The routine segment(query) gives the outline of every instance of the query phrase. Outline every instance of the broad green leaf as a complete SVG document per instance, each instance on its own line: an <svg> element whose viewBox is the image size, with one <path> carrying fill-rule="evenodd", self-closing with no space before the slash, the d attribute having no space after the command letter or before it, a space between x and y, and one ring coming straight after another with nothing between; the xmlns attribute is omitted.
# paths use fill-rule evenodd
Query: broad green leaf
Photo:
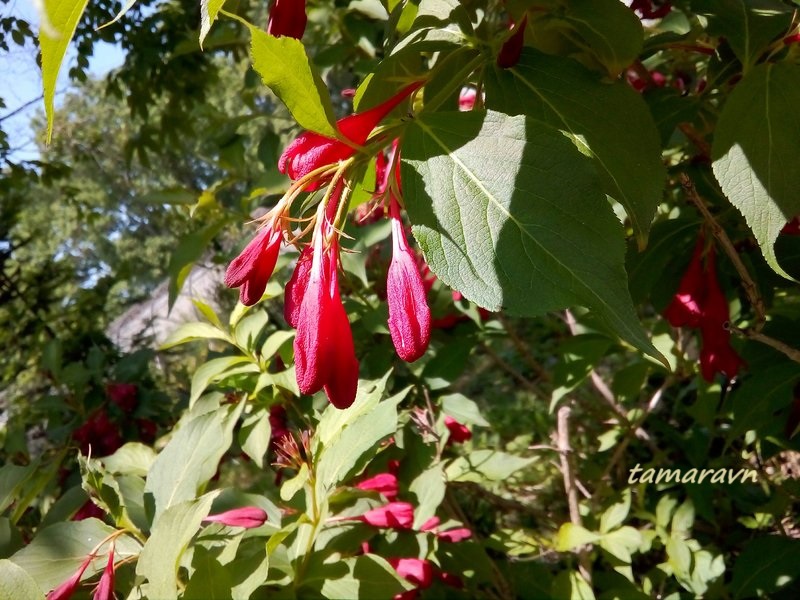
<svg viewBox="0 0 800 600"><path fill-rule="evenodd" d="M631 503L631 495L630 488L626 488L621 493L620 501L613 504L605 510L600 519L600 532L606 533L620 526L624 521L630 511Z"/></svg>
<svg viewBox="0 0 800 600"><path fill-rule="evenodd" d="M303 582L303 587L314 591L314 596L334 600L364 598L389 598L411 589L411 585L401 580L386 560L374 554L366 554L361 556L341 559L319 564L312 564L307 577Z"/></svg>
<svg viewBox="0 0 800 600"><path fill-rule="evenodd" d="M373 410L383 396L391 370L380 379L372 381L363 381L359 382L356 398L351 406L343 410L337 409L331 405L327 406L320 418L314 437L324 446L328 446L333 439L340 434L343 429L365 414Z"/></svg>
<svg viewBox="0 0 800 600"><path fill-rule="evenodd" d="M694 11L708 18L707 33L724 37L744 67L745 73L755 63L773 39L782 34L788 34L792 21L792 9L778 0L693 0L691 4Z"/></svg>
<svg viewBox="0 0 800 600"><path fill-rule="evenodd" d="M40 15L41 24L39 34L44 101L47 120L46 140L49 145L51 140L54 120L54 96L58 75L68 46L74 35L79 21L89 0L43 0L38 6L43 9Z"/></svg>
<svg viewBox="0 0 800 600"><path fill-rule="evenodd" d="M198 322L185 323L169 334L167 338L160 347L161 351L178 345L197 340L218 339L231 342L230 337L227 333L216 327L208 323Z"/></svg>
<svg viewBox="0 0 800 600"><path fill-rule="evenodd" d="M295 337L295 331L277 331L269 336L260 350L260 356L262 360L267 360L273 357L283 345Z"/></svg>
<svg viewBox="0 0 800 600"><path fill-rule="evenodd" d="M559 358L552 371L553 375L553 391L551 396L550 407L551 413L559 401L566 395L584 382L612 345L612 341L608 337L595 334L582 334L573 337L561 343L557 349Z"/></svg>
<svg viewBox="0 0 800 600"><path fill-rule="evenodd" d="M555 539L555 549L560 552L566 552L585 545L591 544L599 540L602 536L596 533L590 531L581 526L569 522L561 525Z"/></svg>
<svg viewBox="0 0 800 600"><path fill-rule="evenodd" d="M41 600L45 595L36 582L25 570L10 560L4 559L0 559L0 598L5 599L22 598L33 600Z"/></svg>
<svg viewBox="0 0 800 600"><path fill-rule="evenodd" d="M250 372L255 373L259 372L259 367L251 362L249 358L241 356L228 356L210 360L199 367L195 372L192 378L190 400L190 406L194 404L210 384L233 374Z"/></svg>
<svg viewBox="0 0 800 600"><path fill-rule="evenodd" d="M445 475L440 465L435 465L422 473L413 480L409 487L409 491L416 496L413 529L418 529L429 519L434 516L445 495L446 489Z"/></svg>
<svg viewBox="0 0 800 600"><path fill-rule="evenodd" d="M641 248L645 243L656 209L662 198L666 174L661 158L659 135L649 110L642 97L622 82L608 83L572 59L547 55L526 47L518 64L510 69L497 69L487 72L487 107L509 114L523 114L547 123L565 132L581 152L591 157L602 181L604 192L624 205Z"/></svg>
<svg viewBox="0 0 800 600"><path fill-rule="evenodd" d="M255 463L260 468L264 468L264 457L268 449L271 437L271 426L269 416L269 410L265 408L260 408L251 414L245 417L239 431L239 443L242 449Z"/></svg>
<svg viewBox="0 0 800 600"><path fill-rule="evenodd" d="M149 584L149 597L165 600L172 600L178 597L177 573L181 556L201 525L202 519L207 516L215 497L219 494L219 489L207 494L196 500L172 503L156 519L150 536L142 549L136 568L136 574L146 579Z"/></svg>
<svg viewBox="0 0 800 600"><path fill-rule="evenodd" d="M201 546L195 546L192 558L192 564L194 572L181 596L181 600L224 600L232 598L232 591L233 583L229 569L221 563L216 553Z"/></svg>
<svg viewBox="0 0 800 600"><path fill-rule="evenodd" d="M200 26L199 43L202 49L203 42L210 30L212 24L216 19L221 9L225 2L225 0L201 0L200 7L201 22Z"/></svg>
<svg viewBox="0 0 800 600"><path fill-rule="evenodd" d="M665 545L668 559L668 563L674 571L676 576L680 579L691 580L692 551L685 540L675 535L671 535Z"/></svg>
<svg viewBox="0 0 800 600"><path fill-rule="evenodd" d="M535 462L536 458L525 458L499 451L484 449L475 451L466 456L459 457L452 461L446 468L446 474L448 481L470 481L481 483L488 481L502 481L508 478L515 472Z"/></svg>
<svg viewBox="0 0 800 600"><path fill-rule="evenodd" d="M563 17L581 37L590 51L606 68L613 77L617 76L637 58L643 46L643 31L641 23L637 16L626 6L617 0L569 0L567 9Z"/></svg>
<svg viewBox="0 0 800 600"><path fill-rule="evenodd" d="M0 513L15 502L18 490L36 471L39 466L39 462L35 461L27 466L22 466L11 464L7 464L0 468Z"/></svg>
<svg viewBox="0 0 800 600"><path fill-rule="evenodd" d="M459 393L445 395L441 399L443 412L460 422L466 424L472 424L490 428L490 423L483 417L478 406L474 401Z"/></svg>
<svg viewBox="0 0 800 600"><path fill-rule="evenodd" d="M752 373L732 395L733 420L727 435L727 445L732 444L750 429L758 431L775 424L774 414L792 403L793 389L797 382L798 376L797 364L790 361L777 361L773 364L767 365Z"/></svg>
<svg viewBox="0 0 800 600"><path fill-rule="evenodd" d="M800 540L775 535L749 540L733 566L733 575L730 588L735 598L766 597L797 578L800 573Z"/></svg>
<svg viewBox="0 0 800 600"><path fill-rule="evenodd" d="M102 459L102 462L107 471L112 473L136 475L146 477L149 470L156 458L156 453L151 447L141 443L135 442L128 442L121 447L113 454Z"/></svg>
<svg viewBox="0 0 800 600"><path fill-rule="evenodd" d="M800 145L797 134L800 129L800 65L780 64L763 64L753 68L736 86L724 106L718 122L712 150L713 171L726 196L743 215L756 238L767 263L781 276L792 279L777 262L773 244L787 221L800 214L800 168Z"/></svg>
<svg viewBox="0 0 800 600"><path fill-rule="evenodd" d="M661 359L639 323L630 298L624 266L624 233L603 193L592 164L557 130L535 119L492 112L473 111L468 113L438 113L417 119L409 126L403 149L403 185L406 203L415 235L433 272L447 285L463 293L466 298L494 312L504 308L511 314L533 316L579 304L590 308L604 325L643 351Z"/></svg>
<svg viewBox="0 0 800 600"><path fill-rule="evenodd" d="M57 523L38 532L32 542L12 556L10 560L26 571L37 584L42 591L50 591L56 587L71 576L94 548L105 538L117 530L94 518L84 520ZM142 547L132 537L125 535L116 538L115 549L118 559L131 558L137 555ZM108 547L104 546L86 570L82 578L87 580L104 569L107 557L102 554Z"/></svg>
<svg viewBox="0 0 800 600"><path fill-rule="evenodd" d="M328 91L316 69L309 59L302 42L287 36L274 37L249 24L251 36L251 56L254 68L261 76L262 80L286 106L301 127L334 139L338 134L334 121L334 115Z"/></svg>
<svg viewBox="0 0 800 600"><path fill-rule="evenodd" d="M292 478L285 481L282 485L280 491L280 496L283 501L286 502L290 501L295 495L299 491L303 488L308 481L309 477L309 472L307 464L303 463L296 475Z"/></svg>
<svg viewBox="0 0 800 600"><path fill-rule="evenodd" d="M638 549L642 542L642 537L639 531L629 526L625 526L603 535L599 540L599 545L608 552L621 561L630 565L631 559L631 555Z"/></svg>
<svg viewBox="0 0 800 600"><path fill-rule="evenodd" d="M694 505L691 499L686 499L676 510L672 518L671 529L672 533L687 534L690 532L695 520L695 512Z"/></svg>
<svg viewBox="0 0 800 600"><path fill-rule="evenodd" d="M217 469L219 461L231 444L233 428L244 403L232 408L226 406L215 411L198 416L182 425L156 459L147 477L145 491L153 495L155 520L163 512L175 504L195 498L201 486L211 479Z"/></svg>
<svg viewBox="0 0 800 600"><path fill-rule="evenodd" d="M590 585L586 581L578 572L572 571L563 571L553 580L552 595L553 600L595 600L595 596Z"/></svg>

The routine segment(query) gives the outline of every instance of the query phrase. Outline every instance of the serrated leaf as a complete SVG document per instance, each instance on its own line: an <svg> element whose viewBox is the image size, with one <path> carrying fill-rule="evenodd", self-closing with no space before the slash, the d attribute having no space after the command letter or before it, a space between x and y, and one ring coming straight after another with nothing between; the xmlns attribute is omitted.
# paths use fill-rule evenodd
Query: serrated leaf
<svg viewBox="0 0 800 600"><path fill-rule="evenodd" d="M216 19L221 9L225 2L225 0L201 0L200 12L201 16L201 21L199 39L199 44L202 50L203 42L210 30L212 24Z"/></svg>
<svg viewBox="0 0 800 600"><path fill-rule="evenodd" d="M194 499L201 485L205 484L215 474L220 459L228 449L232 440L232 430L245 403L241 402L235 407L224 407L212 412L201 415L190 420L179 428L170 441L157 457L147 477L145 491L153 496L155 518L170 507L180 502Z"/></svg>
<svg viewBox="0 0 800 600"><path fill-rule="evenodd" d="M302 42L287 36L274 37L249 24L251 36L251 55L253 67L261 76L262 80L286 106L299 125L306 129L335 139L339 134L334 124L334 115L328 91L316 69L309 59Z"/></svg>
<svg viewBox="0 0 800 600"><path fill-rule="evenodd" d="M692 10L708 18L708 33L725 37L734 53L743 65L746 72L757 60L776 36L788 32L792 22L792 9L777 0L692 0Z"/></svg>
<svg viewBox="0 0 800 600"><path fill-rule="evenodd" d="M717 125L712 151L714 174L727 198L742 213L758 242L765 259L775 272L784 277L792 279L777 262L774 245L780 231L789 220L800 213L800 196L797 192L800 187L800 145L797 134L800 129L800 113L796 110L800 103L800 65L780 64L763 64L753 68L736 86L724 106Z"/></svg>
<svg viewBox="0 0 800 600"><path fill-rule="evenodd" d="M39 531L31 543L13 555L10 560L26 571L36 582L42 591L50 591L71 576L94 548L105 538L117 530L94 518L84 520L57 523ZM135 557L142 547L132 537L125 535L116 538L115 551L119 559ZM88 579L105 568L106 559L101 548L97 556L88 567L82 579Z"/></svg>
<svg viewBox="0 0 800 600"><path fill-rule="evenodd" d="M177 572L180 558L187 546L198 530L202 521L208 514L214 499L220 492L216 490L196 500L179 502L171 505L156 519L150 536L144 546L136 566L136 574L146 579L149 584L148 597L170 600L178 598Z"/></svg>
<svg viewBox="0 0 800 600"><path fill-rule="evenodd" d="M608 83L572 59L547 55L526 47L518 64L510 69L495 69L487 73L487 106L509 114L523 114L547 123L565 132L583 153L591 157L603 184L604 191L624 206L640 245L644 245L665 185L666 171L662 162L658 131L649 110L642 97L622 82Z"/></svg>
<svg viewBox="0 0 800 600"><path fill-rule="evenodd" d="M502 308L515 315L533 316L579 304L590 308L602 323L641 350L665 361L651 344L637 318L628 291L624 263L623 231L602 191L590 159L584 157L558 130L533 119L494 112L472 111L468 113L438 113L417 119L409 126L403 148L403 190L413 230L431 269L445 284L463 293L468 299L494 312Z"/></svg>
<svg viewBox="0 0 800 600"><path fill-rule="evenodd" d="M159 349L163 350L192 341L208 339L218 339L231 342L230 338L227 333L209 323L197 322L184 323L168 335L166 340L162 344Z"/></svg>
<svg viewBox="0 0 800 600"><path fill-rule="evenodd" d="M46 140L49 145L51 140L54 120L54 95L59 72L68 46L75 33L78 23L88 3L88 0L44 0L38 5L44 9L40 14L41 24L39 34L39 42L42 56L41 61L44 100L47 123Z"/></svg>
<svg viewBox="0 0 800 600"><path fill-rule="evenodd" d="M471 481L479 483L487 481L502 481L508 478L515 472L535 462L536 458L525 458L499 451L485 449L474 451L467 455L456 458L446 468L446 474L448 481Z"/></svg>
<svg viewBox="0 0 800 600"><path fill-rule="evenodd" d="M561 525L555 539L555 549L560 552L566 552L585 545L592 544L600 539L602 536L594 532L592 532L581 526L569 522Z"/></svg>

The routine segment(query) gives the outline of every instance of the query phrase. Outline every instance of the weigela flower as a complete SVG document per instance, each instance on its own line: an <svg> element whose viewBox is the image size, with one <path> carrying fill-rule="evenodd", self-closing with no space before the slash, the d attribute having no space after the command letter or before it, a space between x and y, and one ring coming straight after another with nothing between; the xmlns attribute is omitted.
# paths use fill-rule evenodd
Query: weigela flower
<svg viewBox="0 0 800 600"><path fill-rule="evenodd" d="M282 233L278 218L272 218L257 234L239 255L228 266L224 280L227 287L234 288L240 287L240 301L247 306L251 306L257 303L262 297L276 264L282 240Z"/></svg>
<svg viewBox="0 0 800 600"><path fill-rule="evenodd" d="M397 201L391 197L390 211L393 240L393 254L387 277L387 299L389 307L389 318L388 323L392 340L398 355L407 362L412 362L420 358L426 351L430 340L431 316L426 297L426 292L417 263L416 257L409 245L404 231Z"/></svg>
<svg viewBox="0 0 800 600"><path fill-rule="evenodd" d="M503 45L497 57L497 65L503 69L510 68L516 65L519 61L524 44L524 35L527 24L527 13L520 22L518 27ZM512 22L509 28L513 28L514 24Z"/></svg>
<svg viewBox="0 0 800 600"><path fill-rule="evenodd" d="M324 226L316 234L308 281L296 319L297 334L294 341L296 376L299 389L303 394L312 394L324 388L326 394L331 403L338 408L347 408L354 400L357 389L359 364L355 352L350 324L341 300L338 281L338 244L334 237L329 248L324 247Z"/></svg>
<svg viewBox="0 0 800 600"><path fill-rule="evenodd" d="M342 141L311 132L303 132L283 152L278 162L279 171L289 176L292 180L296 180L323 166L351 157L357 151L354 147ZM373 130L383 118L423 84L416 82L407 86L387 101L369 110L342 118L337 123L338 131L355 146L363 146ZM305 188L311 190L316 189L320 182L316 182Z"/></svg>
<svg viewBox="0 0 800 600"><path fill-rule="evenodd" d="M471 431L464 425L449 415L445 416L444 423L449 432L449 441L456 443L462 443L471 439L472 435Z"/></svg>
<svg viewBox="0 0 800 600"><path fill-rule="evenodd" d="M212 515L208 515L204 520L206 522L220 523L232 527L253 528L260 527L267 519L267 514L263 509L252 506L235 509Z"/></svg>
<svg viewBox="0 0 800 600"><path fill-rule="evenodd" d="M45 600L68 600L75 591L80 581L83 574L90 564L94 559L96 555L92 552L84 560L72 576L48 594Z"/></svg>
<svg viewBox="0 0 800 600"><path fill-rule="evenodd" d="M677 291L670 304L664 312L664 316L673 327L699 327L701 321L706 292L706 275L703 265L704 238L701 234L697 241L694 252L688 267L681 280Z"/></svg>
<svg viewBox="0 0 800 600"><path fill-rule="evenodd" d="M389 500L394 500L398 494L398 480L395 474L389 473L381 473L368 479L362 481L356 485L356 488L366 491L374 491L380 493Z"/></svg>
<svg viewBox="0 0 800 600"><path fill-rule="evenodd" d="M383 506L368 511L356 519L375 527L401 529L412 529L414 518L414 508L410 503L404 502L391 502Z"/></svg>
<svg viewBox="0 0 800 600"><path fill-rule="evenodd" d="M113 592L114 584L114 576L115 572L114 563L114 545L112 541L106 566L93 596L93 600L113 600L114 596Z"/></svg>
<svg viewBox="0 0 800 600"><path fill-rule="evenodd" d="M307 24L306 5L305 0L275 0L270 9L267 30L270 35L291 37L300 40L303 35Z"/></svg>

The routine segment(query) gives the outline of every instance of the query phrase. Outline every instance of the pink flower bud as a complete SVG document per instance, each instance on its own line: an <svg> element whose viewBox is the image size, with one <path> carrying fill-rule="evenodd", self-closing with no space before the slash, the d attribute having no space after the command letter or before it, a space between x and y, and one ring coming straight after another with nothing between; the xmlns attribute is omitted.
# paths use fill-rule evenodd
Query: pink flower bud
<svg viewBox="0 0 800 600"><path fill-rule="evenodd" d="M410 503L404 502L391 502L383 506L370 510L357 518L366 523L375 527L402 529L409 529L413 526L414 516L414 508Z"/></svg>
<svg viewBox="0 0 800 600"><path fill-rule="evenodd" d="M471 439L472 435L471 431L465 426L449 415L445 416L444 423L449 432L449 441L456 443L462 443Z"/></svg>
<svg viewBox="0 0 800 600"><path fill-rule="evenodd" d="M78 569L71 577L49 593L46 598L46 600L68 600L75 591L80 581L83 574L95 557L93 553L87 556Z"/></svg>
<svg viewBox="0 0 800 600"><path fill-rule="evenodd" d="M214 522L233 527L252 528L260 527L267 519L267 513L261 508L251 506L231 510L221 513L207 516L203 521L210 522Z"/></svg>
<svg viewBox="0 0 800 600"><path fill-rule="evenodd" d="M445 542L456 543L468 539L473 535L470 529L461 527L463 528L454 528L437 533L437 538Z"/></svg>
<svg viewBox="0 0 800 600"><path fill-rule="evenodd" d="M432 516L421 526L420 531L426 532L435 530L439 525L442 521L436 516Z"/></svg>
<svg viewBox="0 0 800 600"><path fill-rule="evenodd" d="M388 558L387 560L400 576L420 588L427 588L432 584L434 576L434 567L428 560L415 558Z"/></svg>
<svg viewBox="0 0 800 600"><path fill-rule="evenodd" d="M114 596L113 592L114 584L115 565L114 564L114 546L112 542L108 556L108 560L98 585L93 596L93 600L113 600Z"/></svg>
<svg viewBox="0 0 800 600"><path fill-rule="evenodd" d="M459 95L459 111L469 111L473 109L476 101L477 93L474 88L468 87L470 88L463 88Z"/></svg>
<svg viewBox="0 0 800 600"><path fill-rule="evenodd" d="M273 272L276 264L282 239L282 232L276 220L261 229L256 236L245 248L238 257L231 262L225 274L225 285L231 288L241 287L240 292L240 301L247 306L252 306L260 300L265 290L267 283Z"/></svg>
<svg viewBox="0 0 800 600"><path fill-rule="evenodd" d="M305 0L275 0L270 9L267 30L270 35L277 36L285 36L297 39L301 39L306 28L307 20Z"/></svg>
<svg viewBox="0 0 800 600"><path fill-rule="evenodd" d="M357 484L356 487L361 490L378 492L390 500L394 500L398 494L398 481L396 475L389 473L382 473L365 480Z"/></svg>
<svg viewBox="0 0 800 600"><path fill-rule="evenodd" d="M389 306L389 318L388 322L392 340L398 355L407 362L412 362L420 358L426 351L430 340L431 319L430 310L427 303L426 292L415 256L408 244L396 200L392 197L390 209L393 237L393 254L387 277L387 299Z"/></svg>

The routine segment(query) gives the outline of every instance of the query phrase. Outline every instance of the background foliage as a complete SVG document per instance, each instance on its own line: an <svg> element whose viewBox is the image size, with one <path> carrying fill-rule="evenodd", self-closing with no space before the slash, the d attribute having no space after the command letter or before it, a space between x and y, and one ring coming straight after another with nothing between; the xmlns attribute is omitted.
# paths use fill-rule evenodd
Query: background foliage
<svg viewBox="0 0 800 600"><path fill-rule="evenodd" d="M35 162L18 162L0 130L2 211L0 217L2 383L0 387L0 597L40 598L68 579L100 543L75 597L88 597L101 575L112 536L117 564L115 590L119 598L391 598L397 594L473 598L795 598L800 590L798 503L800 396L798 288L800 239L791 221L800 214L797 102L800 85L797 2L775 0L675 1L661 19L640 19L663 3L576 0L310 2L303 46L263 34L267 4L227 1L225 15L219 2L143 0L103 29L124 7L118 2L91 2L74 22L77 63L67 66L76 85L52 118L52 142ZM437 279L428 295L435 325L429 351L412 365L396 360L386 325L385 281L390 252L388 221L350 218L342 286L361 364L357 401L344 412L298 391L294 376L291 329L283 319L282 292L297 254L284 253L262 303L245 309L230 291L195 301L197 319L163 336L120 346L111 342L112 322L155 295L174 303L194 267L223 268L253 234L247 221L278 201L290 183L277 167L281 150L304 128L330 133L334 118L372 107L417 77L426 81L410 115L390 121L402 135L404 201L415 238ZM702 378L698 365L707 334L671 326L662 315L681 283L701 229L717 248L716 273L728 308L733 347L746 364L736 377ZM758 483L631 482L632 468L755 469ZM86 76L87 58L99 39L125 48L125 63L100 82ZM407 527L376 527L358 518L392 500L413 504L413 522ZM203 521L208 515L246 506L263 508L267 522L250 529ZM524 13L528 19L521 58L509 70L496 67L497 54ZM10 15L0 19L0 49L33 42L30 25ZM353 182L353 208L375 191L374 166L366 156ZM397 496L357 488L360 481L389 472L398 478ZM400 558L425 560L437 577L403 577ZM42 45L45 83L60 60L54 39ZM457 112L463 86L477 91L474 111ZM469 538L453 543L446 531L469 529ZM460 437L447 418L469 427L471 439ZM47 1L52 11L76 3Z"/></svg>

